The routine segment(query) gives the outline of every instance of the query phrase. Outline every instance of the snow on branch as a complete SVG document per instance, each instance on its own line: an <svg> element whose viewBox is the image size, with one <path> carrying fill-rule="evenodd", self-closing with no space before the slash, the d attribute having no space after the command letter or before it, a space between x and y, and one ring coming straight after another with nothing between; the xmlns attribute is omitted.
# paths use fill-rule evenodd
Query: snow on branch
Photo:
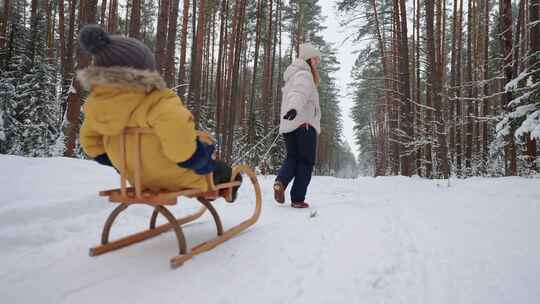
<svg viewBox="0 0 540 304"><path fill-rule="evenodd" d="M518 107L508 115L511 118L517 118L522 117L530 113L535 109L536 105L534 104L529 104L527 105L523 105Z"/></svg>
<svg viewBox="0 0 540 304"><path fill-rule="evenodd" d="M540 24L540 20L537 20L533 22L530 22L526 25L529 27L533 27L539 24Z"/></svg>
<svg viewBox="0 0 540 304"><path fill-rule="evenodd" d="M533 73L529 73L527 69L524 70L524 71L520 73L517 77L508 82L505 86L505 91L509 91L517 87L518 83L525 79L530 75Z"/></svg>
<svg viewBox="0 0 540 304"><path fill-rule="evenodd" d="M511 106L516 106L520 105L523 101L527 101L529 98L531 94L531 92L527 92L522 95L514 99L509 102L508 106L513 107Z"/></svg>
<svg viewBox="0 0 540 304"><path fill-rule="evenodd" d="M516 131L515 134L516 137L520 137L524 136L528 133L530 134L530 138L533 139L535 138L540 139L540 109L537 108L536 111L535 111L528 115L524 122L521 125Z"/></svg>

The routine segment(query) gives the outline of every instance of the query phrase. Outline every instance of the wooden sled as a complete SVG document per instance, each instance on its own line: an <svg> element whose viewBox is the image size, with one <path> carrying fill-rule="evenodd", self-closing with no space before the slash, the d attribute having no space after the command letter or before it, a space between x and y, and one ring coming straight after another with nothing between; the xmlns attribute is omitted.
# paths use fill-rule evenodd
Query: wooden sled
<svg viewBox="0 0 540 304"><path fill-rule="evenodd" d="M214 185L212 173L207 175L208 191L203 191L195 189L187 189L179 191L164 191L154 192L141 188L141 168L140 145L141 135L153 133L152 129L138 128L127 128L120 140L121 162L120 174L121 188L102 191L98 195L108 197L111 202L120 204L112 212L107 219L103 228L100 245L90 249L90 256L96 256L149 239L172 229L176 233L179 249L179 255L175 256L170 259L171 268L177 268L194 256L212 249L243 231L255 223L260 216L262 203L260 187L254 171L247 166L241 165L233 167L231 182ZM220 189L225 192L225 200L232 201L232 187L240 185L234 178L239 174L247 175L252 185L256 200L255 209L251 217L237 225L224 231L220 218L216 210L212 205L211 201L219 197ZM110 230L119 214L133 204L144 204L154 208L150 220L149 229L109 242ZM181 226L200 218L206 210L210 211L217 228L217 237L197 245L188 250L183 231ZM198 211L190 215L176 219L166 206L175 205L179 197L196 198L202 205ZM126 170L126 154L125 139L127 135L135 137L134 158L134 187L127 187ZM160 213L169 223L156 226L156 220ZM210 138L202 133L200 137ZM244 184L248 181L244 178Z"/></svg>

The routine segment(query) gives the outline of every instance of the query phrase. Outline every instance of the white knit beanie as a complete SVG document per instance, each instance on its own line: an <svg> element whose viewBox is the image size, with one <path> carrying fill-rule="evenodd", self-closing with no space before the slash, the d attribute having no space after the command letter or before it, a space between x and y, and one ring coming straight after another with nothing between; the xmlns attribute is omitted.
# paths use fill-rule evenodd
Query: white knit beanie
<svg viewBox="0 0 540 304"><path fill-rule="evenodd" d="M319 50L314 46L310 43L304 43L299 46L299 58L305 61L311 58L316 57L321 57L321 54Z"/></svg>

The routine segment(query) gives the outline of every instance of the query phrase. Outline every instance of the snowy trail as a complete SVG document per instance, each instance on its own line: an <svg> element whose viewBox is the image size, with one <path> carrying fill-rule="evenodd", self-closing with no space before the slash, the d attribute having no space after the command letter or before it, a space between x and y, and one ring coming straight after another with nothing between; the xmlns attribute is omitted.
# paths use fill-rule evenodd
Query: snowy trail
<svg viewBox="0 0 540 304"><path fill-rule="evenodd" d="M96 195L98 190L117 186L118 181L114 171L88 161L65 159L32 159L0 155L0 167L4 173L0 177L0 243L0 303L195 303L525 303L540 303L540 247L537 234L540 229L540 179L513 178L453 180L450 188L445 182L397 177L346 180L324 177L315 177L310 190L311 210L295 210L272 203L272 177L260 177L263 193L263 213L258 223L246 232L210 252L198 256L177 270L169 270L167 259L177 251L172 233L96 258L88 258L88 248L98 243L103 222L114 206ZM147 227L151 209L133 206L121 217L113 228L112 238ZM252 204L246 189L241 189L240 200L237 204L216 203L227 228L250 214ZM212 237L215 231L211 218L206 214L201 220L184 228L186 238L191 245ZM184 201L172 211L178 216L189 213L199 206L194 202Z"/></svg>

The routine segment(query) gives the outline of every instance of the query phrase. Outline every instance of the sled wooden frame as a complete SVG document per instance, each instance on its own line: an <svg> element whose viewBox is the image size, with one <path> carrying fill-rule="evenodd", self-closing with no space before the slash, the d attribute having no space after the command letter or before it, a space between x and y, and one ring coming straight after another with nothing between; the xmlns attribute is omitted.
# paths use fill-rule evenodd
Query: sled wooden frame
<svg viewBox="0 0 540 304"><path fill-rule="evenodd" d="M187 189L179 191L163 191L155 192L143 189L141 183L141 162L140 147L141 135L154 133L152 129L144 128L126 128L120 140L120 174L121 188L102 191L98 195L108 197L111 202L120 204L111 212L104 225L101 236L101 244L90 249L90 256L96 256L140 242L159 235L172 229L176 233L179 249L179 255L170 258L170 266L175 269L194 256L212 249L252 226L258 219L261 213L262 201L260 186L253 170L247 166L243 165L234 166L230 182L214 185L212 172L206 176L209 191L203 191L196 189ZM254 212L248 219L235 226L224 231L220 218L216 210L210 202L219 197L219 190L226 190L225 199L231 202L232 194L232 187L240 185L235 179L238 174L244 174L248 176L252 184L256 199ZM108 241L112 225L120 213L133 204L144 204L155 208L150 219L149 229L132 234L113 241ZM210 211L217 228L217 237L199 244L188 250L182 226L199 218L204 214L206 210ZM202 205L197 212L181 218L176 218L165 206L176 205L178 197L196 198ZM127 187L126 170L126 135L135 136L134 158L134 187ZM168 222L156 227L156 221L160 213ZM198 136L209 138L207 134L201 132Z"/></svg>

